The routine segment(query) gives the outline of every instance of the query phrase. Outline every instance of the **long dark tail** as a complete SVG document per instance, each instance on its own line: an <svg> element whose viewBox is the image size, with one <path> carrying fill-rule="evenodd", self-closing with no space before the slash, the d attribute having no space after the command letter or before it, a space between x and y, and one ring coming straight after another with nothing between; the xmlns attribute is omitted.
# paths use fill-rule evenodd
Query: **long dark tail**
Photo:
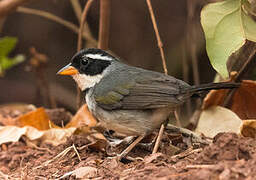
<svg viewBox="0 0 256 180"><path fill-rule="evenodd" d="M216 89L216 90L219 89L227 89L238 88L240 85L240 83L221 82L219 83L211 83L199 85L191 86L190 88L186 89L185 89L183 93L185 94L198 95L200 94L200 92Z"/></svg>

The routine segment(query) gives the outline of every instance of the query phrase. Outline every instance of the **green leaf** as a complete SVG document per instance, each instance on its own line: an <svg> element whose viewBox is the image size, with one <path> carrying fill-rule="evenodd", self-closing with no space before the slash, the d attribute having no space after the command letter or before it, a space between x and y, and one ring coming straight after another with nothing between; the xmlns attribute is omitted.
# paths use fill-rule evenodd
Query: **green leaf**
<svg viewBox="0 0 256 180"><path fill-rule="evenodd" d="M1 38L0 41L0 56L7 56L14 48L17 42L17 38L11 37L3 37L5 38Z"/></svg>
<svg viewBox="0 0 256 180"><path fill-rule="evenodd" d="M219 74L224 77L228 77L228 73L226 63L230 55L235 52L242 47L244 43L248 40L256 42L256 24L251 18L244 10L243 6L244 0L227 0L221 2L213 3L206 5L201 12L201 23L205 34L206 42L206 50L212 65Z"/></svg>
<svg viewBox="0 0 256 180"><path fill-rule="evenodd" d="M25 58L23 55L18 55L13 58L4 57L0 57L0 65L4 71L5 70L6 70L19 63L23 62Z"/></svg>
<svg viewBox="0 0 256 180"><path fill-rule="evenodd" d="M8 55L14 48L15 47L17 42L17 38L11 37L5 37L0 39L0 76L4 76L3 75L5 71L6 70L19 63L23 62L25 59L26 58L22 55L18 55L13 58L9 58Z"/></svg>

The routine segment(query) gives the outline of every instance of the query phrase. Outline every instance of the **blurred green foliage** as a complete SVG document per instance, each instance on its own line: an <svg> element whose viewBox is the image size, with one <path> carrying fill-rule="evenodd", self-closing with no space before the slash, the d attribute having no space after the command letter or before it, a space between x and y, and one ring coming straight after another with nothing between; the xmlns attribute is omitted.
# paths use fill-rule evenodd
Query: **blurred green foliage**
<svg viewBox="0 0 256 180"><path fill-rule="evenodd" d="M205 34L206 42L206 50L212 65L219 74L224 77L228 77L228 73L226 63L231 54L235 52L241 48L245 43L247 39L256 43L256 23L251 17L247 10L249 8L250 4L248 0L226 0L219 2L215 3L211 3L205 6L201 12L201 23Z"/></svg>
<svg viewBox="0 0 256 180"><path fill-rule="evenodd" d="M0 39L0 76L3 76L5 71L10 68L24 61L25 60L25 56L19 54L12 58L8 57L9 53L14 49L17 43L17 38L11 37L4 37Z"/></svg>

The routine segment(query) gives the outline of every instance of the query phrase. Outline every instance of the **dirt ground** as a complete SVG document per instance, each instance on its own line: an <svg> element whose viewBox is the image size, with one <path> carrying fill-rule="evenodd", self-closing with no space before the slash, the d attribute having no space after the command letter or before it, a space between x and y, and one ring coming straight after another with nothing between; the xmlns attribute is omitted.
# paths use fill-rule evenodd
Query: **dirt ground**
<svg viewBox="0 0 256 180"><path fill-rule="evenodd" d="M30 179L76 179L75 175L65 174L79 168L84 167L83 172L86 171L86 178L99 179L190 179L241 179L255 179L256 175L256 140L249 138L238 137L236 134L228 133L221 133L214 138L213 143L203 148L193 149L189 149L177 155L169 156L165 154L159 153L151 155L150 152L144 153L147 154L143 159L132 162L128 161L122 162L118 162L114 159L108 158L105 152L100 152L87 147L83 148L87 143L82 136L73 136L64 144L54 147L45 144L39 147L32 147L28 145L22 140L16 143L12 143L7 145L2 145L2 149L0 153L0 178L13 179L13 178ZM74 150L70 148L73 144L77 147L81 162ZM135 155L140 151L145 151L138 146L132 154ZM60 157L58 155L64 150L69 150L67 153ZM82 147L81 151L78 147Z"/></svg>
<svg viewBox="0 0 256 180"><path fill-rule="evenodd" d="M244 138L232 133L221 133L214 137L213 141L208 145L198 143L198 144L189 145L189 137L185 138L177 134L172 134L165 132L160 147L159 153L151 154L153 147L146 144L152 141L154 135L147 138L139 145L137 145L129 155L136 161L126 160L118 161L110 157L110 153L117 152L121 152L127 145L122 144L113 149L101 142L92 144L85 135L74 135L69 138L67 142L56 147L45 143L36 144L23 137L21 138L19 142L13 143L2 144L0 154L0 179L89 179L158 179L201 180L215 180L240 179L253 180L256 176L256 140L252 138ZM62 119L70 120L70 114L65 115L64 110L54 110L47 112L53 122L55 117L62 117ZM9 112L1 113L3 115L10 115L14 118L17 114L13 114Z"/></svg>

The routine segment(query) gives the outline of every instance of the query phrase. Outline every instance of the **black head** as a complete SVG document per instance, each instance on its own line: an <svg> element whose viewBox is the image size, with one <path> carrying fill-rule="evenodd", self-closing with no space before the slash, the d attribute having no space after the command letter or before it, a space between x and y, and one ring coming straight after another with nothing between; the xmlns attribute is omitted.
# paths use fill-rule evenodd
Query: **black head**
<svg viewBox="0 0 256 180"><path fill-rule="evenodd" d="M101 74L114 60L118 60L116 58L104 51L100 49L97 49L92 48L88 49L84 49L80 51L73 56L71 60L71 66L75 67L79 72L81 74L83 74L91 76Z"/></svg>

